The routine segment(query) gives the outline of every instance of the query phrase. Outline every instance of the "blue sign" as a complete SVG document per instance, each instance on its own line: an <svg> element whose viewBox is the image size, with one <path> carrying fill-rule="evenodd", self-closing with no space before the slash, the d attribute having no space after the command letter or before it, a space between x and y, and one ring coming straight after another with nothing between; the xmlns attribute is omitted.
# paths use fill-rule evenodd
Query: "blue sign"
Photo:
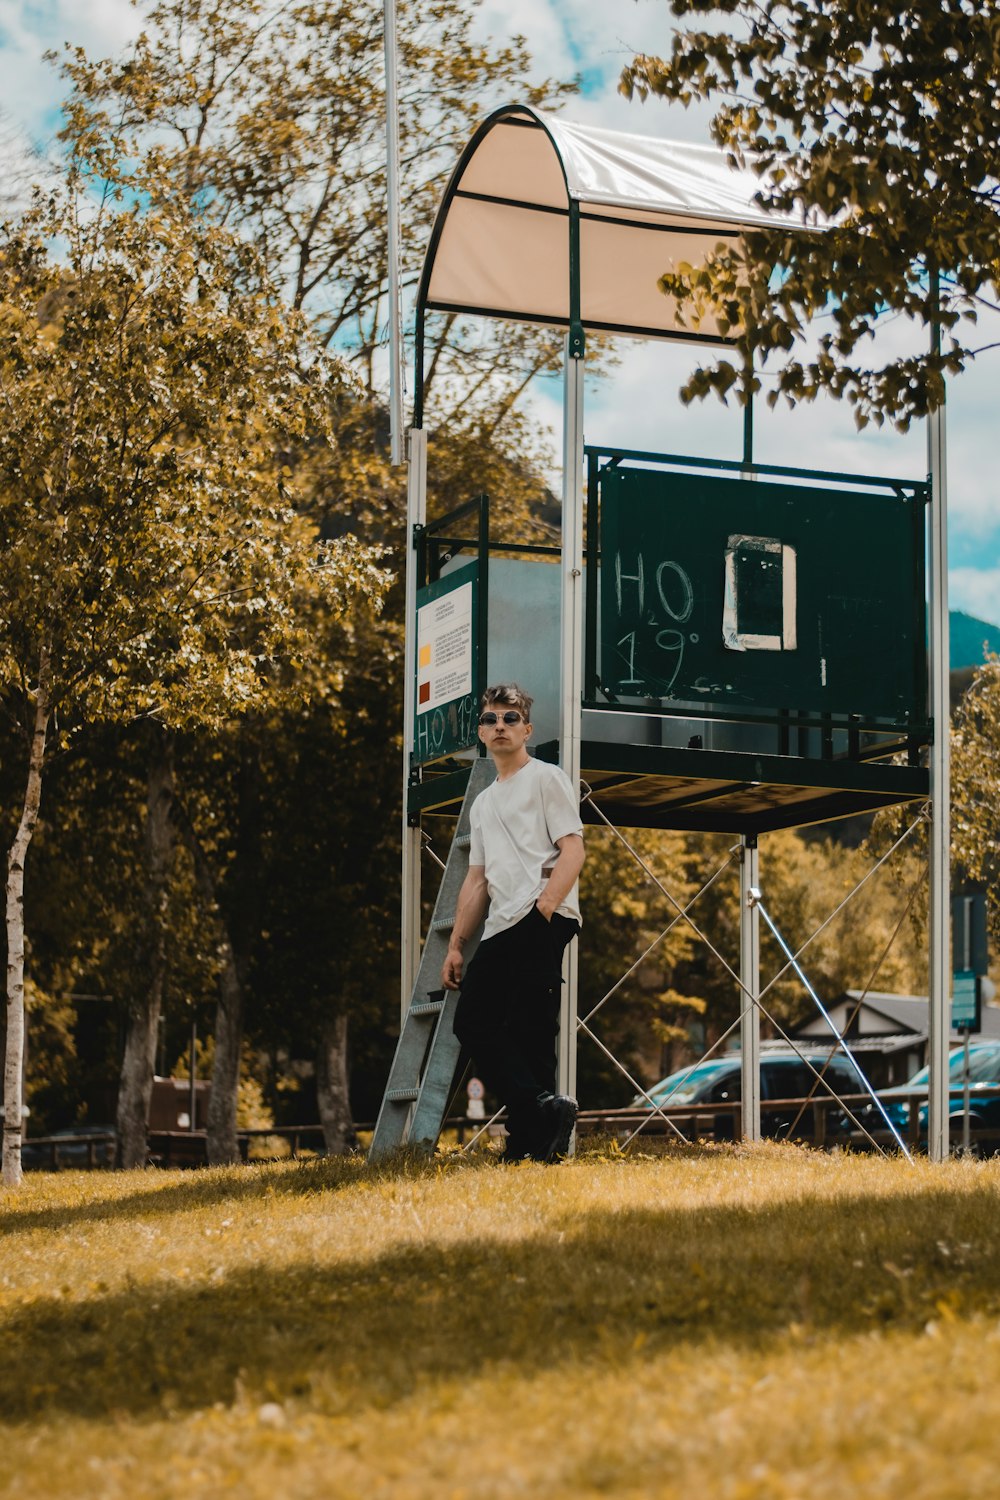
<svg viewBox="0 0 1000 1500"><path fill-rule="evenodd" d="M979 985L975 972L971 970L963 970L953 973L953 989L951 1023L952 1030L976 1032L980 1029Z"/></svg>

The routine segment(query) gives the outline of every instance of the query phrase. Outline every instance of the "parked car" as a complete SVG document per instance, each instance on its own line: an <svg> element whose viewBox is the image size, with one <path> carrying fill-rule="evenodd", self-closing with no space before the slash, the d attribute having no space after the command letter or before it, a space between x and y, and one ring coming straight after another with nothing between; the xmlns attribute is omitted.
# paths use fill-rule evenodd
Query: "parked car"
<svg viewBox="0 0 1000 1500"><path fill-rule="evenodd" d="M856 1095L864 1089L850 1061L841 1053L830 1054L828 1050L803 1049L802 1055L790 1050L765 1052L761 1060L761 1101L828 1097L830 1089L838 1095ZM666 1106L678 1111L691 1104L733 1104L741 1099L741 1060L739 1054L728 1053L670 1074L649 1090L649 1098L639 1094L633 1101L635 1107ZM783 1110L761 1109L761 1134L773 1138L787 1138L798 1112L796 1108ZM814 1115L811 1106L804 1111L795 1129L795 1138L813 1139ZM827 1120L827 1134L842 1134L849 1122L843 1112L831 1106ZM715 1116L715 1138L733 1138L733 1115ZM817 1082L814 1070L821 1072L825 1063L827 1088Z"/></svg>
<svg viewBox="0 0 1000 1500"><path fill-rule="evenodd" d="M984 1041L969 1044L970 1099L969 1120L971 1130L996 1132L997 1140L990 1149L1000 1148L1000 1092L989 1097L986 1091L1000 1089L1000 1041ZM891 1121L905 1138L910 1126L911 1110L915 1105L919 1110L919 1139L925 1143L928 1131L928 1093L929 1067L922 1067L905 1084L881 1091L879 1096ZM965 1050L960 1046L951 1052L948 1065L949 1083L949 1122L952 1135L961 1131L965 1112L963 1079ZM903 1096L914 1092L923 1096L912 1101ZM872 1128L867 1110L862 1122Z"/></svg>

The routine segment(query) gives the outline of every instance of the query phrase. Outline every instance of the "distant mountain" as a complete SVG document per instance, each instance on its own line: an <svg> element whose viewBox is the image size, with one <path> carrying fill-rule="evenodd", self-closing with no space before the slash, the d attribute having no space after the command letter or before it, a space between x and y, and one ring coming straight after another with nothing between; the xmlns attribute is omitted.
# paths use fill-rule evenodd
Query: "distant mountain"
<svg viewBox="0 0 1000 1500"><path fill-rule="evenodd" d="M1000 654L1000 628L959 611L950 611L950 667L952 672L981 665L985 658L986 650Z"/></svg>

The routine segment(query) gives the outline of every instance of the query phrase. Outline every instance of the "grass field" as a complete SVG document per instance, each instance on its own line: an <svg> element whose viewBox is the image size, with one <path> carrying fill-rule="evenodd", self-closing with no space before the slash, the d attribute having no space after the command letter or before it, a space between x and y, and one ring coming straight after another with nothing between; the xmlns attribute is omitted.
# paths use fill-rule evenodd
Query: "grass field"
<svg viewBox="0 0 1000 1500"><path fill-rule="evenodd" d="M490 1500L494 1497L678 1496L690 1500L964 1499L993 1493L1000 1459L1000 1163L953 1162L944 1167L763 1147L680 1151L649 1160L593 1155L553 1168L453 1161L372 1171L351 1160L212 1171L36 1176L0 1199L4 1237L0 1282L0 1493L22 1499L216 1496Z"/></svg>

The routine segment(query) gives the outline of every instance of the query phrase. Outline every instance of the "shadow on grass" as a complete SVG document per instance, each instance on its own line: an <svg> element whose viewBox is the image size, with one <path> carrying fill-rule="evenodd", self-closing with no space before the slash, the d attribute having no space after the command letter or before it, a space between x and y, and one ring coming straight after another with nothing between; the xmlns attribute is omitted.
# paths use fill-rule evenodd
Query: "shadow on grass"
<svg viewBox="0 0 1000 1500"><path fill-rule="evenodd" d="M199 1168L187 1172L181 1182L155 1168L128 1174L137 1185L134 1191L121 1192L121 1175L114 1173L87 1173L85 1178L86 1200L38 1208L18 1207L15 1199L0 1211L0 1237L39 1229L55 1229L122 1218L163 1216L206 1208L225 1202L242 1202L274 1196L303 1196L340 1191L355 1186L362 1179L374 1182L394 1178L416 1178L434 1173L440 1164L418 1152L400 1151L371 1166L362 1156L329 1157L294 1163L261 1163L214 1169Z"/></svg>
<svg viewBox="0 0 1000 1500"><path fill-rule="evenodd" d="M80 1201L43 1207L22 1207L15 1195L0 1210L0 1237L132 1217L152 1218L208 1208L227 1202L245 1202L268 1197L304 1197L356 1187L360 1181L377 1182L393 1179L416 1179L434 1175L443 1168L449 1171L475 1169L487 1161L499 1166L498 1155L490 1147L464 1156L460 1151L431 1157L415 1148L400 1148L372 1164L361 1154L296 1161L248 1163L215 1169L202 1167L186 1171L179 1182L174 1171L153 1168L122 1174L115 1172L45 1174L45 1182L65 1181L73 1175L83 1184ZM709 1144L667 1148L664 1155L698 1157L732 1149ZM123 1174L136 1184L134 1190L121 1192ZM586 1154L601 1155L605 1142L596 1142ZM39 1180L34 1172L25 1178L26 1185Z"/></svg>
<svg viewBox="0 0 1000 1500"><path fill-rule="evenodd" d="M142 1417L247 1399L295 1401L335 1415L385 1408L443 1379L488 1377L493 1365L531 1375L561 1364L596 1361L624 1386L633 1363L679 1347L689 1360L725 1347L765 1348L793 1336L842 1337L874 1329L920 1329L930 1319L976 1312L1000 1315L1000 1259L994 1249L995 1189L984 1187L889 1198L859 1195L843 1201L579 1213L536 1238L420 1247L334 1266L244 1269L213 1284L135 1288L80 1304L42 1299L7 1320L0 1364L0 1409L9 1423L49 1410L96 1418L112 1413Z"/></svg>

